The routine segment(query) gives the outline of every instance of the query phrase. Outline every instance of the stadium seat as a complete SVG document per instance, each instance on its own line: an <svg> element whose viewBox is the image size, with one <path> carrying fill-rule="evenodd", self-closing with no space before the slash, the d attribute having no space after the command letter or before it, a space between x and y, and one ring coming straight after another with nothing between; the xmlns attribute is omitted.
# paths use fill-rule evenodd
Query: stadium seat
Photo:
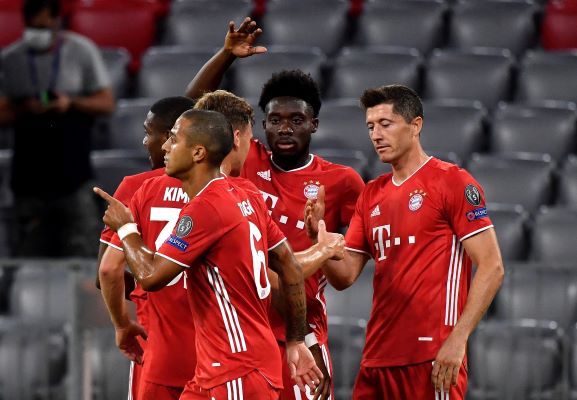
<svg viewBox="0 0 577 400"><path fill-rule="evenodd" d="M535 19L537 8L533 2L486 0L488 1L457 2L452 9L449 27L449 45L454 48L465 49L480 47L506 48L516 55L521 55L528 48L533 46L536 41L536 30Z"/></svg>
<svg viewBox="0 0 577 400"><path fill-rule="evenodd" d="M531 259L535 261L544 262L571 262L577 260L577 246L575 246L575 240L577 237L577 209L571 208L555 207L557 208L543 208L535 217L535 221L532 228L531 245Z"/></svg>
<svg viewBox="0 0 577 400"><path fill-rule="evenodd" d="M556 160L560 160L569 153L576 151L577 121L577 114L574 104L565 104L545 106L535 106L512 104L501 104L493 115L490 138L490 147L492 152L502 153L513 152L528 152L548 154Z"/></svg>
<svg viewBox="0 0 577 400"><path fill-rule="evenodd" d="M467 165L468 170L478 181L484 189L487 201L491 203L520 204L529 212L534 212L541 205L550 204L552 195L552 172L555 166L548 155L541 156L530 154L521 154L504 156L473 154Z"/></svg>
<svg viewBox="0 0 577 400"><path fill-rule="evenodd" d="M487 207L489 216L494 225L503 260L507 261L512 260L517 261L526 260L528 251L527 227L529 219L529 214L520 206L501 205L493 203Z"/></svg>
<svg viewBox="0 0 577 400"><path fill-rule="evenodd" d="M563 398L562 384L563 348L561 334L555 323L540 323L536 321L529 320L517 322L495 321L482 323L476 330L469 341L470 378L467 399L476 400L517 400L540 399L558 400Z"/></svg>
<svg viewBox="0 0 577 400"><path fill-rule="evenodd" d="M269 46L267 55L262 57L251 57L235 65L235 79L234 90L235 94L247 98L259 98L264 83L269 80L273 73L283 70L287 70L300 69L305 72L310 74L320 85L321 72L321 68L326 58L319 48L299 47Z"/></svg>
<svg viewBox="0 0 577 400"><path fill-rule="evenodd" d="M556 100L573 102L577 102L577 80L573 78L577 75L577 52L561 52L555 53L539 51L528 51L522 61L518 79L517 100L521 102L531 102L543 100Z"/></svg>
<svg viewBox="0 0 577 400"><path fill-rule="evenodd" d="M358 150L345 149L341 148L316 148L312 147L311 149L313 153L332 163L348 166L354 169L361 177L366 178L368 174L368 169L369 163L367 158L364 153Z"/></svg>
<svg viewBox="0 0 577 400"><path fill-rule="evenodd" d="M314 148L340 148L358 150L362 151L368 160L372 160L376 155L374 148L368 134L368 130L365 121L365 114L361 107L357 99L344 99L324 102L319 114L319 123L317 131L312 136L311 146Z"/></svg>
<svg viewBox="0 0 577 400"><path fill-rule="evenodd" d="M107 151L92 151L91 158L95 174L95 181L97 186L109 193L113 193L122 180L125 176L139 173L150 170L150 162L143 156L141 151L119 150L109 150Z"/></svg>
<svg viewBox="0 0 577 400"><path fill-rule="evenodd" d="M138 97L148 97L158 99L165 97L183 95L185 92L187 85L204 64L207 61L211 58L214 53L214 49L195 49L188 47L175 46L173 47L154 47L149 49L143 57L141 70L138 76L138 80L136 92Z"/></svg>
<svg viewBox="0 0 577 400"><path fill-rule="evenodd" d="M440 99L447 98L458 99L479 100L488 108L492 108L500 101L507 101L511 96L513 58L509 51L505 50L483 49L477 49L466 52L451 50L435 50L429 60L425 75L425 97L429 99Z"/></svg>
<svg viewBox="0 0 577 400"><path fill-rule="evenodd" d="M113 149L123 149L127 150L140 151L143 158L147 158L148 154L143 145L143 139L145 135L143 124L147 116L149 110L155 100L151 98L140 98L136 99L127 99L118 101L116 109L109 122L110 130L110 147Z"/></svg>
<svg viewBox="0 0 577 400"><path fill-rule="evenodd" d="M328 284L325 290L326 308L328 318L339 317L348 319L368 321L372 305L373 289L373 280L375 272L375 264L373 260L369 260L355 283L345 291L338 291Z"/></svg>
<svg viewBox="0 0 577 400"><path fill-rule="evenodd" d="M110 327L98 329L93 329L88 332L89 342L87 349L91 363L93 398L96 400L119 399L126 398L128 391L128 387L130 368L130 361L122 355L115 343L114 330Z"/></svg>
<svg viewBox="0 0 577 400"><path fill-rule="evenodd" d="M473 152L478 152L483 150L485 146L485 138L484 125L487 115L487 111L480 102L464 100L436 100L436 101L423 101L424 118L423 127L421 133L421 143L423 148L428 151L439 152L453 152L463 160L467 160Z"/></svg>
<svg viewBox="0 0 577 400"><path fill-rule="evenodd" d="M247 1L205 0L181 0L172 2L171 10L166 20L166 30L161 43L167 45L184 45L192 47L222 47L227 30L229 21L233 19L238 27L244 18L251 15L251 4Z"/></svg>
<svg viewBox="0 0 577 400"><path fill-rule="evenodd" d="M5 150L0 150L0 207L8 207L13 205L13 197L10 180L11 180L12 151L13 150L7 149L3 149Z"/></svg>
<svg viewBox="0 0 577 400"><path fill-rule="evenodd" d="M330 80L327 90L327 98L359 98L365 89L396 83L405 85L420 93L420 76L423 61L417 49L394 47L379 47L361 48L347 47L340 52L334 63Z"/></svg>
<svg viewBox="0 0 577 400"><path fill-rule="evenodd" d="M128 66L130 62L130 55L124 48L103 48L101 51L102 55L110 76L114 93L116 98L126 97L128 86Z"/></svg>
<svg viewBox="0 0 577 400"><path fill-rule="evenodd" d="M572 400L577 400L577 324L571 328L569 333L571 342L570 347L570 364L569 368L570 374L570 393L569 398Z"/></svg>
<svg viewBox="0 0 577 400"><path fill-rule="evenodd" d="M558 190L559 188L557 204L577 208L577 155L570 155L565 162L559 173Z"/></svg>
<svg viewBox="0 0 577 400"><path fill-rule="evenodd" d="M267 11L261 22L263 31L262 38L258 40L265 45L298 46L319 47L326 55L332 55L339 49L344 41L347 27L347 17L348 5L344 2L334 2L330 7L324 2L303 2L300 6L291 2L277 2L269 1L267 7ZM317 33L312 32L314 29Z"/></svg>
<svg viewBox="0 0 577 400"><path fill-rule="evenodd" d="M577 49L577 31L574 26L577 26L577 3L569 1L549 1L546 5L541 27L541 43L543 48L549 51Z"/></svg>
<svg viewBox="0 0 577 400"><path fill-rule="evenodd" d="M24 30L24 26L21 9L17 8L5 7L7 8L0 8L0 25L3 29L0 29L0 48L6 47L17 40L20 39Z"/></svg>
<svg viewBox="0 0 577 400"><path fill-rule="evenodd" d="M376 2L372 3L366 1L364 11L358 21L358 31L354 41L354 45L367 46L401 46L417 48L423 54L428 54L432 49L440 46L442 42L446 6L440 1L398 0L380 3Z"/></svg>
<svg viewBox="0 0 577 400"><path fill-rule="evenodd" d="M71 30L91 38L96 44L102 47L122 47L128 50L131 56L130 71L135 72L140 68L140 59L145 50L153 43L156 31L156 9L148 7L131 6L133 7L89 8L79 8L72 13L69 20L69 26Z"/></svg>

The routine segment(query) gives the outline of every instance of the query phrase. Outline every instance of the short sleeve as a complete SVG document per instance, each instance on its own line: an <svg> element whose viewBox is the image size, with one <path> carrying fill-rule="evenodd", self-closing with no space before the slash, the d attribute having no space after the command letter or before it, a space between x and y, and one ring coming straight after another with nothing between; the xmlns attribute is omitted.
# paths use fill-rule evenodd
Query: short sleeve
<svg viewBox="0 0 577 400"><path fill-rule="evenodd" d="M349 227L345 236L346 248L352 251L366 253L370 256L371 254L370 248L366 240L365 231L365 220L364 215L365 211L364 202L364 191L359 197L356 203L355 210L349 224Z"/></svg>
<svg viewBox="0 0 577 400"><path fill-rule="evenodd" d="M351 170L349 175L347 189L345 193L343 193L343 199L340 208L340 226L346 226L350 224L350 221L355 211L357 200L360 194L364 190L365 185L361 177L353 170Z"/></svg>
<svg viewBox="0 0 577 400"><path fill-rule="evenodd" d="M267 227L267 231L268 249L269 251L277 247L278 245L287 240L285 236L282 232L278 226L267 212L265 212L266 218Z"/></svg>
<svg viewBox="0 0 577 400"><path fill-rule="evenodd" d="M455 233L460 241L464 240L493 226L487 211L485 195L483 189L477 181L465 170L458 168L452 168L447 175L448 183L445 187L448 192L446 198L445 207L445 215Z"/></svg>
<svg viewBox="0 0 577 400"><path fill-rule="evenodd" d="M157 251L157 255L170 260L183 267L188 268L197 259L218 241L223 235L223 224L217 209L203 199L198 199L187 204L182 210L180 214L179 219L172 233Z"/></svg>

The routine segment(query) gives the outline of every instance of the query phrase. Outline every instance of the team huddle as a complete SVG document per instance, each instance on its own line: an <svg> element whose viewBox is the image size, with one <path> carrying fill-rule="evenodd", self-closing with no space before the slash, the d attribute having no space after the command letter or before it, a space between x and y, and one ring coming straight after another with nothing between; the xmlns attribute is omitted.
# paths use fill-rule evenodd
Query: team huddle
<svg viewBox="0 0 577 400"><path fill-rule="evenodd" d="M248 17L237 30L231 22L224 46L202 68L188 86L186 96L161 99L152 106L144 122L145 136L143 143L149 152L152 170L125 178L112 196L95 187L95 192L108 202L101 239L97 281L113 322L118 347L132 362L128 399L146 400L183 399L334 399L324 288L329 284L342 291L355 282L369 258L375 259L374 294L361 366L353 391L353 399L464 399L467 385L466 342L492 300L502 280L503 266L493 227L486 212L483 188L463 169L426 155L419 142L423 121L422 103L413 90L396 84L364 91L360 103L365 110L369 137L381 161L392 165L392 171L366 184L351 167L334 164L309 152L311 137L317 129L321 100L318 85L309 75L298 70L277 72L264 84L259 101L268 148L253 137L254 112L246 100L216 87L234 60L267 52L265 48L253 45L261 32ZM125 297L136 304L137 322L129 318ZM471 282L472 264L478 267ZM336 233L348 226L346 236Z"/></svg>

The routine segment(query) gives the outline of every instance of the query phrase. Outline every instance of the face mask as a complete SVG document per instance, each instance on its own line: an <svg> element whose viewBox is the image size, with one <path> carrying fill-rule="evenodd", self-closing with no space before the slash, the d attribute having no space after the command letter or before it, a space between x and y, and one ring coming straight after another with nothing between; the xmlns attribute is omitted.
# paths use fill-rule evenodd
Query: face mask
<svg viewBox="0 0 577 400"><path fill-rule="evenodd" d="M35 50L45 50L49 48L52 44L53 38L53 31L49 29L37 28L26 28L24 32L23 41L31 48Z"/></svg>

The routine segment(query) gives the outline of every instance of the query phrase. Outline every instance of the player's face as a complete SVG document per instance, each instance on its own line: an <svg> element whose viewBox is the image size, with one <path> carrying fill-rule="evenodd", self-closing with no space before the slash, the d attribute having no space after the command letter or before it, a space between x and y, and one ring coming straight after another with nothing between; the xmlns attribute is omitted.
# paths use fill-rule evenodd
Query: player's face
<svg viewBox="0 0 577 400"><path fill-rule="evenodd" d="M318 124L318 119L313 117L312 111L305 101L292 97L278 97L271 100L266 107L266 118L263 122L263 127L265 131L268 144L274 156L288 158L297 158L308 152L312 133L316 131Z"/></svg>
<svg viewBox="0 0 577 400"><path fill-rule="evenodd" d="M413 147L418 144L420 128L422 120L419 116L408 124L401 115L393 113L393 104L380 104L366 109L366 122L369 132L369 136L381 161L387 163L395 163L408 153Z"/></svg>
<svg viewBox="0 0 577 400"><path fill-rule="evenodd" d="M239 139L238 157L239 161L239 167L241 170L243 166L249 152L251 139L253 138L252 124L248 123L244 128L240 130ZM240 169L239 172L240 174Z"/></svg>
<svg viewBox="0 0 577 400"><path fill-rule="evenodd" d="M167 140L169 131L165 131L153 113L149 112L144 123L144 127L145 135L143 139L143 145L147 150L151 164L153 169L164 167L164 151L162 148L163 143Z"/></svg>
<svg viewBox="0 0 577 400"><path fill-rule="evenodd" d="M172 177L179 178L191 170L194 165L191 146L188 145L186 135L186 131L190 124L190 121L181 117L175 123L166 142L163 144L162 148L165 152L164 161L167 175Z"/></svg>

